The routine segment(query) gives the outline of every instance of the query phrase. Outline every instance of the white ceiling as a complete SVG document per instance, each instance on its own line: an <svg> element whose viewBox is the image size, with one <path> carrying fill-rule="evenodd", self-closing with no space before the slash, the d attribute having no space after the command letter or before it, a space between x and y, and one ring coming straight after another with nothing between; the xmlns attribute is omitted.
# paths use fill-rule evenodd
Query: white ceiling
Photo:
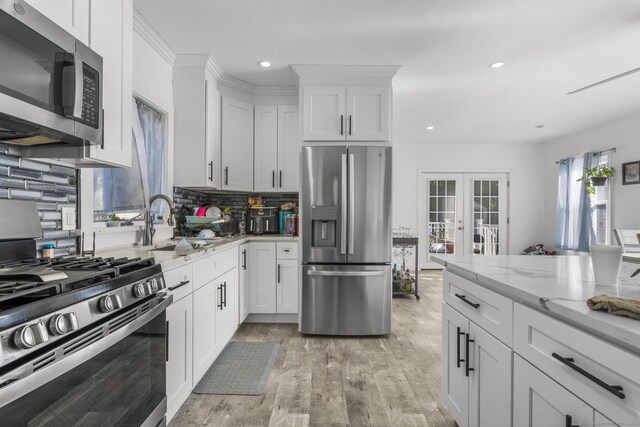
<svg viewBox="0 0 640 427"><path fill-rule="evenodd" d="M394 143L511 143L543 141L640 111L640 72L579 94L568 96L567 92L640 66L640 2L635 0L183 0L135 0L135 6L177 53L211 53L227 74L259 86L293 86L289 64L374 64L403 66L394 79ZM269 69L263 69L256 64L262 58L275 64ZM488 64L498 60L506 61L504 68L492 69ZM426 125L435 125L435 130L427 132Z"/></svg>

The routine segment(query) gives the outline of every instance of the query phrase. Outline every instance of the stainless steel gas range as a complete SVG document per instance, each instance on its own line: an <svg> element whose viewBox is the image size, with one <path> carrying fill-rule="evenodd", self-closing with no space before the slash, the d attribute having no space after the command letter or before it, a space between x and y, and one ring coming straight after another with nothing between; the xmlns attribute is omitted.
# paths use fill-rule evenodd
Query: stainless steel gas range
<svg viewBox="0 0 640 427"><path fill-rule="evenodd" d="M126 259L74 257L35 260L35 244L31 238L0 242L0 419L3 425L53 425L78 426L83 425L154 426L163 425L166 409L166 327L165 310L173 298L164 291L166 287L160 265L156 265L153 259ZM25 256L25 246L34 248L31 259ZM23 253L20 259L15 259L15 253ZM12 245L20 250L11 251Z"/></svg>

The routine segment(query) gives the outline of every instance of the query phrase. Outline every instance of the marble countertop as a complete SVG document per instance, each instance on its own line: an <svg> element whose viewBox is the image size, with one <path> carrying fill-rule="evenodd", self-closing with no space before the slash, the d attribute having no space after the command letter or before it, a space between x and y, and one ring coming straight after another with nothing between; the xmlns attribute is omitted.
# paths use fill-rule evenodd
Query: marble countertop
<svg viewBox="0 0 640 427"><path fill-rule="evenodd" d="M629 277L638 267L636 263L623 262L619 284L609 286L595 285L590 256L533 256L511 255L485 256L432 255L431 259L445 266L447 270L465 277L514 300L544 312L636 353L640 353L640 321L591 310L586 306L586 300L594 295L604 294L631 299L640 299L640 274L634 278Z"/></svg>
<svg viewBox="0 0 640 427"><path fill-rule="evenodd" d="M107 257L148 258L154 258L157 263L161 264L165 271L204 256L208 255L238 246L243 243L251 241L263 241L267 242L272 241L297 242L299 236L265 235L242 235L238 234L231 237L212 240L200 239L189 239L192 240L205 240L208 244L202 248L193 250L185 254L178 254L174 251L169 250L165 251L158 251L157 249L172 245L176 245L181 238L160 241L151 246L145 246L133 245L111 248L97 251L97 256Z"/></svg>

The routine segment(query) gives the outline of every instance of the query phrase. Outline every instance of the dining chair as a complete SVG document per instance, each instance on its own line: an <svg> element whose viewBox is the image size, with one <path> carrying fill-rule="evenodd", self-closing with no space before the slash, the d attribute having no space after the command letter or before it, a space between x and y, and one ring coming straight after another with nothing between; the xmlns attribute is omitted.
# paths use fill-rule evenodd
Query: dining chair
<svg viewBox="0 0 640 427"><path fill-rule="evenodd" d="M640 253L640 230L630 230L614 229L613 232L618 245L623 247L623 251L626 253L634 252L636 253Z"/></svg>

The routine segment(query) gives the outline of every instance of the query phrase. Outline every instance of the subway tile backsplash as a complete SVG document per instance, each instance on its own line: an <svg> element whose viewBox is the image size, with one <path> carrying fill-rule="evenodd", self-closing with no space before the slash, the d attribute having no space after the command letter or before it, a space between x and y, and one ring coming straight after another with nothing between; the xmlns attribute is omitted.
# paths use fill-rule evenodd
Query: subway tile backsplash
<svg viewBox="0 0 640 427"><path fill-rule="evenodd" d="M0 199L32 200L36 202L44 237L36 242L39 257L42 252L42 246L49 243L54 244L56 256L75 254L75 232L62 230L62 222L61 207L76 207L77 198L76 179L76 170L72 168L50 164L44 161L39 161L21 158L13 147L0 144ZM3 224L1 226L8 227L12 224Z"/></svg>

